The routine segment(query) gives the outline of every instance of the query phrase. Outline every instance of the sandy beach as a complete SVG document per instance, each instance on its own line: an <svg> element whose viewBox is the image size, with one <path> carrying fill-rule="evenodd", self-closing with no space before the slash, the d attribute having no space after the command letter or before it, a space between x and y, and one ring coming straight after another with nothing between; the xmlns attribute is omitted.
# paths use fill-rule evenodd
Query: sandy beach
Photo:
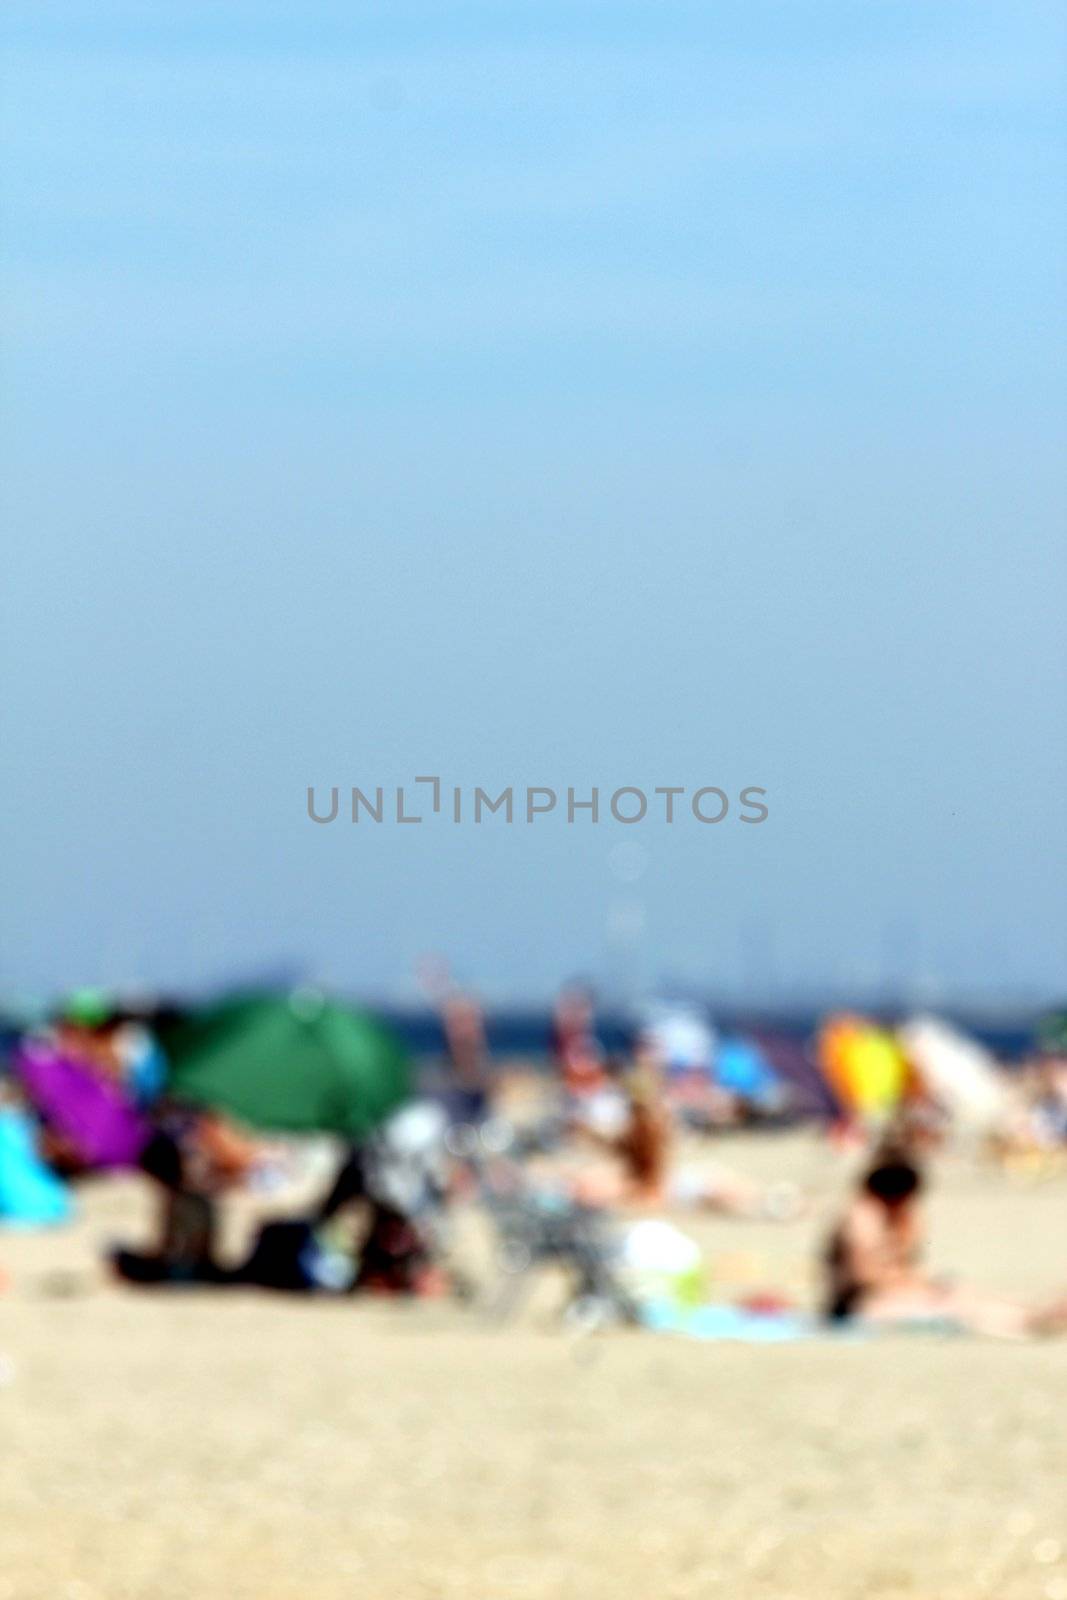
<svg viewBox="0 0 1067 1600"><path fill-rule="evenodd" d="M963 1600L1063 1600L1067 1595L1066 1440L1067 1342L1017 1346L918 1333L869 1342L819 1341L773 1348L705 1344L627 1330L578 1338L560 1329L547 1281L514 1325L498 1328L455 1304L292 1300L249 1293L138 1294L113 1288L93 1265L102 1242L135 1233L145 1219L145 1191L126 1178L84 1186L79 1224L55 1235L0 1234L0 1348L8 1363L0 1397L0 1596L5 1600L242 1600L499 1596L533 1597L698 1596ZM1063 1282L1067 1178L1024 1179L957 1160L943 1163L931 1203L935 1263L1003 1290L1038 1295ZM846 1176L846 1164L806 1134L736 1138L716 1147L746 1171L794 1175L815 1195L811 1218L790 1228L678 1218L704 1245L722 1294L770 1283L803 1297L809 1258Z"/></svg>

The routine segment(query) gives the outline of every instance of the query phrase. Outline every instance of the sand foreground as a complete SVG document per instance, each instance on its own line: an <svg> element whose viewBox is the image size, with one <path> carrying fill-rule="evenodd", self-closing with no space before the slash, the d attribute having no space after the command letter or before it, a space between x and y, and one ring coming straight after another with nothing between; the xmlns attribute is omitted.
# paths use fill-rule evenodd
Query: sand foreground
<svg viewBox="0 0 1067 1600"><path fill-rule="evenodd" d="M295 1301L253 1294L139 1295L108 1286L90 1267L102 1241L135 1231L145 1209L141 1187L125 1179L83 1188L80 1223L58 1235L0 1235L0 1348L10 1368L0 1390L0 1600L293 1600L533 1597L705 1596L903 1600L1067 1600L1067 1342L1014 1346L924 1334L853 1344L823 1342L767 1348L701 1344L627 1331L576 1339L535 1303L517 1325L499 1329L455 1305ZM931 1205L937 1261L1005 1292L1046 1292L1067 1280L1067 1180L1028 1182L957 1162L945 1166ZM795 1227L682 1222L706 1245L724 1292L766 1281L803 1291L803 1267L844 1179L812 1138L733 1139L728 1159L747 1170L793 1174L816 1191L815 1215Z"/></svg>

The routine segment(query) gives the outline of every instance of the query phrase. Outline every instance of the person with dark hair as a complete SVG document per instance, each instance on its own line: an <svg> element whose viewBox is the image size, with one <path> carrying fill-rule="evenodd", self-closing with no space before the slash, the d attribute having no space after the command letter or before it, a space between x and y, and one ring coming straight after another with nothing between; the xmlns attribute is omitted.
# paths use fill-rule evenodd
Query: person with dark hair
<svg viewBox="0 0 1067 1600"><path fill-rule="evenodd" d="M825 1260L827 1280L824 1315L834 1323L856 1318L872 1324L905 1326L930 1323L995 1337L1020 1338L1030 1334L1059 1332L1067 1328L1067 1303L1061 1301L1035 1309L933 1276L922 1265L927 1233L919 1199L923 1190L923 1173L906 1149L882 1149L859 1182L858 1189L830 1238Z"/></svg>
<svg viewBox="0 0 1067 1600"><path fill-rule="evenodd" d="M836 1322L870 1310L871 1305L895 1293L913 1290L924 1237L918 1199L923 1186L920 1170L902 1153L887 1152L875 1161L861 1181L857 1192L831 1237L826 1258L828 1277L826 1316Z"/></svg>

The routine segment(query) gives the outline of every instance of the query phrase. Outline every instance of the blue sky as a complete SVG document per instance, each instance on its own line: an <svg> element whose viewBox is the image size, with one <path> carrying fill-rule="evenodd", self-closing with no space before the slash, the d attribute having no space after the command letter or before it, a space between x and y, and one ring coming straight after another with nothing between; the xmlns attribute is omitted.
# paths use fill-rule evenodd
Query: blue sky
<svg viewBox="0 0 1067 1600"><path fill-rule="evenodd" d="M4 512L15 533L2 600L5 876L1 986L10 992L113 979L192 984L283 960L343 986L403 994L420 953L435 948L491 994L542 994L570 972L612 972L611 926L643 919L629 962L643 977L774 993L903 979L919 993L1052 996L1066 988L1064 389L1064 20L1057 5L957 3L627 4L16 4L4 13ZM392 783L434 770L458 784L765 784L773 812L764 828L314 829L303 816L305 785ZM639 837L644 873L621 882L613 850Z"/></svg>

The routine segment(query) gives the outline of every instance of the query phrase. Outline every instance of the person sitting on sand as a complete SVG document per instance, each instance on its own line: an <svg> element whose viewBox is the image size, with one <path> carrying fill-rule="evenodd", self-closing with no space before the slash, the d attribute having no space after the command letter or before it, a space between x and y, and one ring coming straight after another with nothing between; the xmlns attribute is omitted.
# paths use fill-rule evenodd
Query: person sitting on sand
<svg viewBox="0 0 1067 1600"><path fill-rule="evenodd" d="M597 1138L597 1142L616 1157L621 1169L612 1180L603 1174L582 1192L602 1204L625 1204L655 1211L667 1206L711 1210L732 1216L769 1220L791 1220L801 1210L801 1196L793 1184L762 1185L719 1164L674 1166L674 1125L665 1097L661 1065L654 1050L641 1049L625 1081L625 1122L618 1133Z"/></svg>
<svg viewBox="0 0 1067 1600"><path fill-rule="evenodd" d="M907 1151L883 1148L861 1180L858 1188L831 1237L826 1254L827 1290L824 1313L831 1322L861 1317L865 1322L901 1326L934 1321L963 1330L996 1337L1019 1338L1031 1333L1058 1331L1067 1326L1067 1301L1034 1309L934 1277L922 1265L927 1233L920 1201L923 1185L922 1173Z"/></svg>
<svg viewBox="0 0 1067 1600"><path fill-rule="evenodd" d="M154 1132L140 1157L141 1170L156 1183L159 1193L157 1240L149 1254L120 1249L111 1254L113 1269L126 1281L145 1284L180 1283L221 1283L230 1276L216 1260L217 1198L245 1181L261 1157L261 1143L219 1112L170 1105L160 1108Z"/></svg>

